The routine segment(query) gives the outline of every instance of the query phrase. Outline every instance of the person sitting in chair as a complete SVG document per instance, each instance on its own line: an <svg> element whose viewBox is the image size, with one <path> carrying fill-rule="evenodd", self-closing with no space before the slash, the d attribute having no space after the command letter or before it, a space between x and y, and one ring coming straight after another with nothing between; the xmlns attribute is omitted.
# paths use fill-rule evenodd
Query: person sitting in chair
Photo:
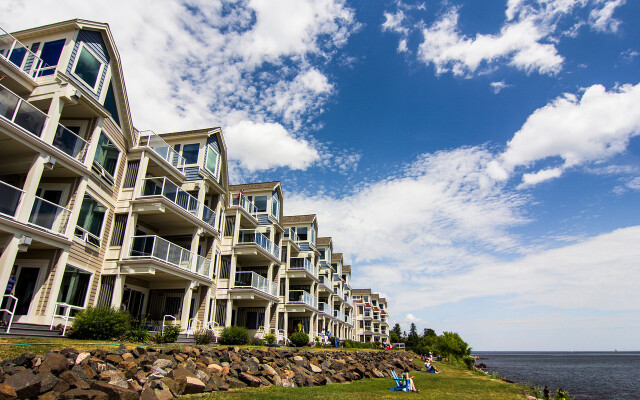
<svg viewBox="0 0 640 400"><path fill-rule="evenodd" d="M402 378L407 380L407 385L408 391L420 392L416 388L413 381L414 376L409 377L408 373L407 372L403 372Z"/></svg>
<svg viewBox="0 0 640 400"><path fill-rule="evenodd" d="M429 360L425 363L426 371L424 372L431 373L438 373L441 371L438 371L434 365L433 366Z"/></svg>

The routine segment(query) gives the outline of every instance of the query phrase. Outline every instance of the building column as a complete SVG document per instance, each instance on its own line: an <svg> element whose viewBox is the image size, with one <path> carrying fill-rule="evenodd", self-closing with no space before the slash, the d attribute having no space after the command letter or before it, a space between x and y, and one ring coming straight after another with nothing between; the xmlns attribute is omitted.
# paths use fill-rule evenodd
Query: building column
<svg viewBox="0 0 640 400"><path fill-rule="evenodd" d="M86 191L86 189L88 182L88 178L85 177L81 179L76 191L74 204L67 224L66 232L65 236L69 237L73 237L77 223L78 218Z"/></svg>
<svg viewBox="0 0 640 400"><path fill-rule="evenodd" d="M16 218L19 222L26 223L28 222L34 203L37 189L38 189L44 168L44 157L39 154L30 168L23 187L24 194L21 200L21 204Z"/></svg>
<svg viewBox="0 0 640 400"><path fill-rule="evenodd" d="M283 328L285 337L288 337L288 314L285 310L282 314L283 314L284 321Z"/></svg>
<svg viewBox="0 0 640 400"><path fill-rule="evenodd" d="M97 148L99 139L102 129L104 118L98 118L96 125L90 135L86 135L86 141L88 142L88 146L85 157L84 164L88 169L91 169Z"/></svg>
<svg viewBox="0 0 640 400"><path fill-rule="evenodd" d="M233 300L229 298L227 301L225 320L224 328L225 327L230 327L232 322L232 320Z"/></svg>
<svg viewBox="0 0 640 400"><path fill-rule="evenodd" d="M203 318L203 328L210 322L209 318L210 304L211 295L212 291L212 287L210 285L205 292L204 300L205 302L205 306ZM213 317L215 318L215 314Z"/></svg>
<svg viewBox="0 0 640 400"><path fill-rule="evenodd" d="M133 236L135 236L137 224L138 214L130 211L128 215L126 225L124 237L120 252L120 259L126 258L129 254L129 250L131 246L131 240Z"/></svg>
<svg viewBox="0 0 640 400"><path fill-rule="evenodd" d="M20 239L19 237L14 237L9 240L0 257L0 287L2 291L3 295L13 268L18 251L19 247Z"/></svg>
<svg viewBox="0 0 640 400"><path fill-rule="evenodd" d="M122 301L123 294L126 277L127 276L119 273L116 276L114 284L114 289L111 303L111 307L120 308Z"/></svg>
<svg viewBox="0 0 640 400"><path fill-rule="evenodd" d="M193 296L193 287L195 286L195 282L191 281L186 286L185 290L185 294L183 298L182 307L180 326L185 331L188 327L190 308L191 303Z"/></svg>
<svg viewBox="0 0 640 400"><path fill-rule="evenodd" d="M54 95L51 100L51 101L47 115L48 117L47 124L41 138L45 143L51 144L55 136L58 126L62 110L64 103L60 101L60 96Z"/></svg>
<svg viewBox="0 0 640 400"><path fill-rule="evenodd" d="M273 302L269 301L265 309L264 326L264 330L265 334L269 333L270 324L271 320L271 310Z"/></svg>
<svg viewBox="0 0 640 400"><path fill-rule="evenodd" d="M45 318L50 319L56 310L56 304L59 294L61 285L69 255L69 251L63 251L60 255L53 271L54 277L51 286L47 303L45 310Z"/></svg>

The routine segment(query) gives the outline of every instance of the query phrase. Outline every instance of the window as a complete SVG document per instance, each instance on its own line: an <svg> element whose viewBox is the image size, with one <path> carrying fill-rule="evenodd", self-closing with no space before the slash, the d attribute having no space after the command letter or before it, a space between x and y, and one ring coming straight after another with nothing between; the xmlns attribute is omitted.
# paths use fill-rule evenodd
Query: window
<svg viewBox="0 0 640 400"><path fill-rule="evenodd" d="M301 241L305 241L308 240L308 228L306 227L298 227L297 229L297 233L299 238Z"/></svg>
<svg viewBox="0 0 640 400"><path fill-rule="evenodd" d="M120 125L120 121L115 98L112 83L110 83L103 103L104 107L110 112L113 119L119 127Z"/></svg>
<svg viewBox="0 0 640 400"><path fill-rule="evenodd" d="M46 42L43 46L40 57L44 63L40 70L38 76L45 76L52 75L55 71L56 67L58 63L65 43L65 39L55 40L57 41Z"/></svg>
<svg viewBox="0 0 640 400"><path fill-rule="evenodd" d="M86 47L82 45L73 70L73 74L78 78L88 85L94 92L98 83L98 78L102 71L104 64Z"/></svg>
<svg viewBox="0 0 640 400"><path fill-rule="evenodd" d="M198 159L199 149L200 145L196 143L197 144L187 144L183 146L182 155L185 160L185 164L196 164L198 163Z"/></svg>
<svg viewBox="0 0 640 400"><path fill-rule="evenodd" d="M14 48L12 52L10 53L9 60L10 61L14 64L19 67L21 67L25 57L27 50L26 48L22 47L18 48Z"/></svg>
<svg viewBox="0 0 640 400"><path fill-rule="evenodd" d="M75 232L75 236L81 238L86 242L95 246L100 247L100 240L103 222L107 210L106 207L99 203L88 195L85 194L81 207Z"/></svg>
<svg viewBox="0 0 640 400"><path fill-rule="evenodd" d="M311 226L311 243L315 245L315 227L313 223Z"/></svg>
<svg viewBox="0 0 640 400"><path fill-rule="evenodd" d="M325 249L323 248L321 249L319 249L320 254L320 258L318 259L323 260L325 259Z"/></svg>
<svg viewBox="0 0 640 400"><path fill-rule="evenodd" d="M279 206L279 202L277 198L276 197L272 197L272 202L271 215L275 217L276 218L278 218L279 213L278 212Z"/></svg>
<svg viewBox="0 0 640 400"><path fill-rule="evenodd" d="M91 274L67 265L63 276L57 301L71 305L80 307L84 307L89 284L91 276Z"/></svg>
<svg viewBox="0 0 640 400"><path fill-rule="evenodd" d="M255 196L254 200L254 204L257 209L257 212L266 212L267 210L267 196Z"/></svg>
<svg viewBox="0 0 640 400"><path fill-rule="evenodd" d="M219 178L220 166L220 154L215 150L213 146L207 146L207 153L205 165L206 169L212 173L216 180L220 179Z"/></svg>
<svg viewBox="0 0 640 400"><path fill-rule="evenodd" d="M94 166L96 166L95 170L112 184L114 184L114 176L117 165L120 152L113 142L102 132L99 139L98 146L94 159Z"/></svg>
<svg viewBox="0 0 640 400"><path fill-rule="evenodd" d="M114 224L110 245L113 246L121 246L123 243L125 233L128 214L116 214L114 220Z"/></svg>

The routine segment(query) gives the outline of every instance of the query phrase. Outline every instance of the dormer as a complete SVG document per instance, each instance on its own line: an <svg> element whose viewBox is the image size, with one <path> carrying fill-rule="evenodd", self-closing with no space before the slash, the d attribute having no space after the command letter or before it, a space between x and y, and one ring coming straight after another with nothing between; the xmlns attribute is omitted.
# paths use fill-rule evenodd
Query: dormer
<svg viewBox="0 0 640 400"><path fill-rule="evenodd" d="M302 251L316 251L316 242L318 226L317 219L315 214L310 214L308 215L286 216L283 217L282 222L285 232L285 236L296 242Z"/></svg>

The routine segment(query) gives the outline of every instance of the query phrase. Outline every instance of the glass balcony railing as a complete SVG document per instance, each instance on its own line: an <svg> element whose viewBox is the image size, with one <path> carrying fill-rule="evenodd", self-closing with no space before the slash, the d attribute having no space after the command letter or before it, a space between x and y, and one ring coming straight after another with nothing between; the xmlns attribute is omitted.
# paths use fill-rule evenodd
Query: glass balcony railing
<svg viewBox="0 0 640 400"><path fill-rule="evenodd" d="M275 297L277 296L277 285L270 281L266 278L256 273L251 271L252 272L236 272L234 287L239 288L251 288L256 289L262 292Z"/></svg>
<svg viewBox="0 0 640 400"><path fill-rule="evenodd" d="M182 171L185 164L185 160L173 147L168 144L154 132L149 130L141 131L139 135L138 146L146 146L152 150L163 159L180 171Z"/></svg>
<svg viewBox="0 0 640 400"><path fill-rule="evenodd" d="M338 310L335 310L334 308L333 315L336 319L343 320L344 320L344 314Z"/></svg>
<svg viewBox="0 0 640 400"><path fill-rule="evenodd" d="M256 230L240 230L239 235L238 244L256 244L271 254L275 257L279 259L280 257L280 251L279 247L274 244L264 235L260 232Z"/></svg>
<svg viewBox="0 0 640 400"><path fill-rule="evenodd" d="M1 181L0 182L0 214L14 218L17 216L18 210L21 203L24 191L20 189Z"/></svg>
<svg viewBox="0 0 640 400"><path fill-rule="evenodd" d="M289 293L288 303L303 303L310 306L314 308L318 308L318 303L317 298L313 296L309 293L303 290L290 290Z"/></svg>
<svg viewBox="0 0 640 400"><path fill-rule="evenodd" d="M22 73L33 79L37 77L52 74L56 67L49 66L25 45L19 41L4 29L0 28L0 56L18 67Z"/></svg>
<svg viewBox="0 0 640 400"><path fill-rule="evenodd" d="M201 219L212 227L215 227L216 213L208 207L202 204L193 196L166 178L162 177L159 178L144 178L141 190L140 198L144 198L162 196L180 207L189 213Z"/></svg>
<svg viewBox="0 0 640 400"><path fill-rule="evenodd" d="M188 271L207 277L209 277L211 261L160 237L151 235L146 235L142 236L133 236L129 254L129 258L137 259L148 258L158 260L166 263L174 267Z"/></svg>
<svg viewBox="0 0 640 400"><path fill-rule="evenodd" d="M343 297L344 301L352 307L353 307L353 302L350 295L345 293Z"/></svg>
<svg viewBox="0 0 640 400"><path fill-rule="evenodd" d="M319 302L318 305L318 309L322 312L330 316L333 316L333 310L328 304L323 302Z"/></svg>
<svg viewBox="0 0 640 400"><path fill-rule="evenodd" d="M295 232L288 228L286 229L285 230L284 237L287 238L296 243L300 242L300 240L298 236Z"/></svg>
<svg viewBox="0 0 640 400"><path fill-rule="evenodd" d="M235 195L231 195L231 201L233 206L238 206L244 209L251 215L255 217L258 211L254 203L249 200L243 195L239 194Z"/></svg>
<svg viewBox="0 0 640 400"><path fill-rule="evenodd" d="M82 240L86 243L88 243L99 248L101 243L101 241L99 237L95 235L83 228L79 226L76 226L75 230L74 235Z"/></svg>
<svg viewBox="0 0 640 400"><path fill-rule="evenodd" d="M351 317L347 316L345 316L344 319L345 322L350 325L353 325L353 322Z"/></svg>
<svg viewBox="0 0 640 400"><path fill-rule="evenodd" d="M35 136L41 139L49 116L6 88L0 84L0 116L14 123ZM88 143L78 135L59 123L51 145L65 153L71 157L81 162L85 160Z"/></svg>
<svg viewBox="0 0 640 400"><path fill-rule="evenodd" d="M71 211L59 205L37 196L36 195L29 219L29 223L33 224L52 232L65 235L69 217L71 213Z"/></svg>
<svg viewBox="0 0 640 400"><path fill-rule="evenodd" d="M290 259L290 269L304 269L312 275L317 277L317 269L307 258L299 257L295 257Z"/></svg>
<svg viewBox="0 0 640 400"><path fill-rule="evenodd" d="M343 300L343 292L341 288L337 286L334 286L333 290L336 295L342 300Z"/></svg>

